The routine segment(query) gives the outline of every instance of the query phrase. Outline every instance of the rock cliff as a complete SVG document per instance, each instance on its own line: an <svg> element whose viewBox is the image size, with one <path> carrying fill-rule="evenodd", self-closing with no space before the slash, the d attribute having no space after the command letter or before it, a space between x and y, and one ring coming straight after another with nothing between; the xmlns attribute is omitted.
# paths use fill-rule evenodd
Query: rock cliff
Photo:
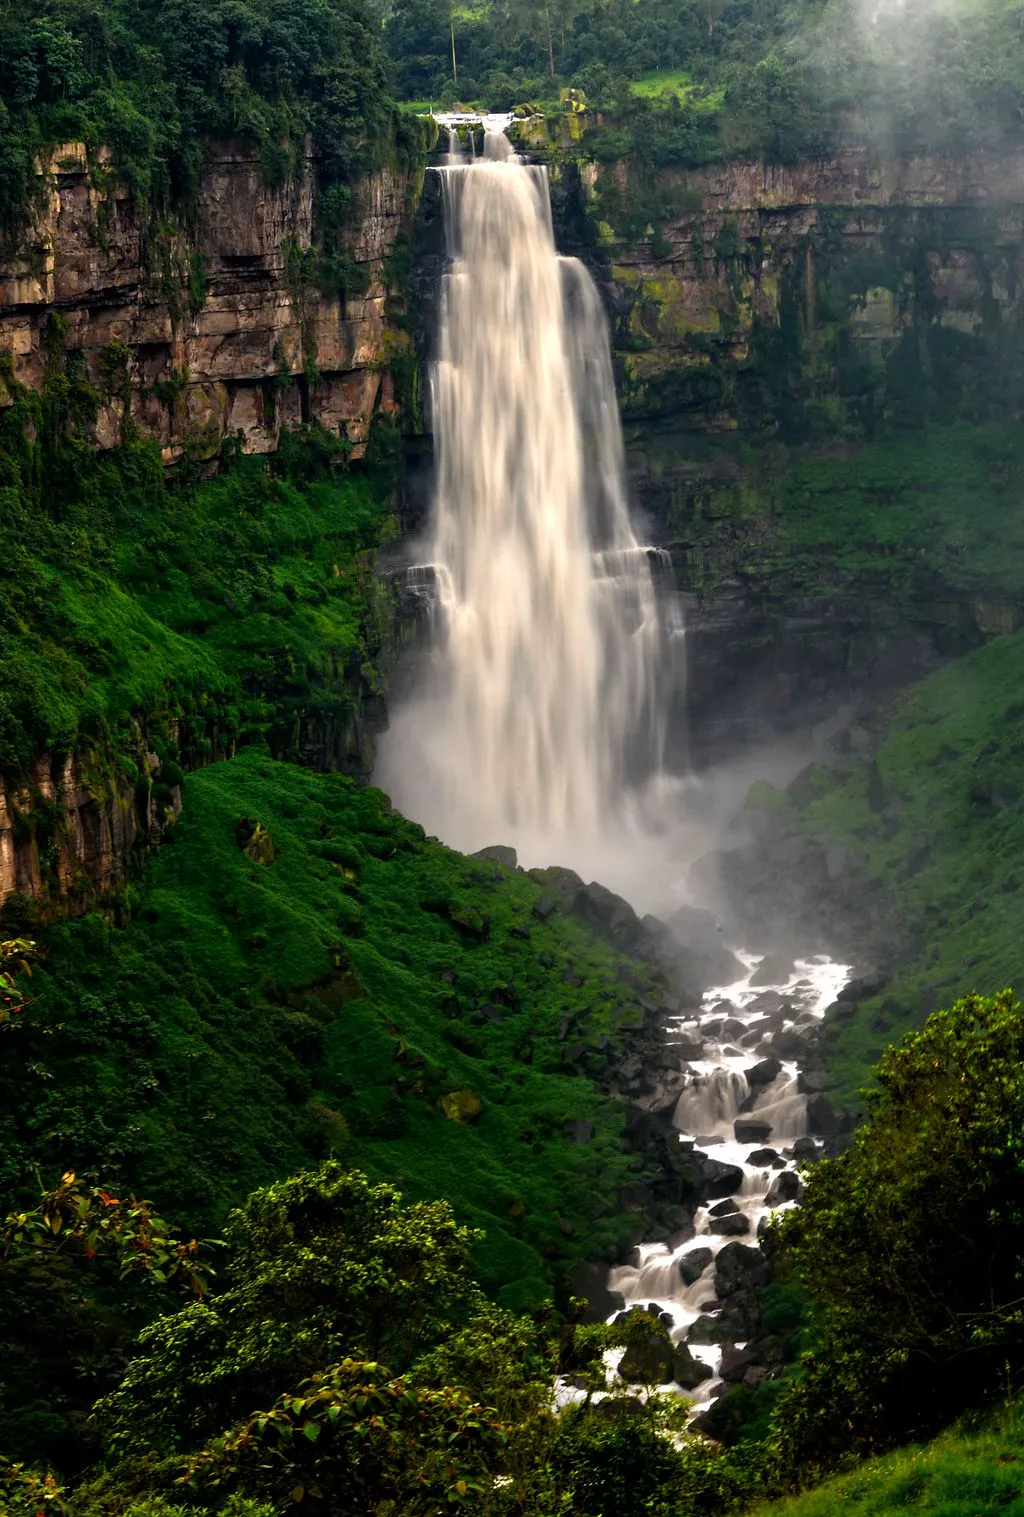
<svg viewBox="0 0 1024 1517"><path fill-rule="evenodd" d="M678 586L689 597L689 680L686 699L692 753L707 759L824 714L840 702L874 698L1021 622L1021 598L1002 573L969 574L984 556L953 540L936 547L947 484L935 459L948 446L950 477L965 459L973 426L1018 415L1024 402L1024 145L950 159L919 155L883 159L862 150L831 160L785 166L738 162L653 172L632 161L586 162L587 135L579 145L534 145L550 160L559 243L588 262L605 296L613 334L633 496L652 536L672 551ZM999 532L999 484L980 454L961 469L966 484L950 518L983 509L977 495L992 494L991 532ZM960 426L966 441L939 444ZM809 457L819 464L793 482ZM920 505L936 496L932 517Z"/></svg>
<svg viewBox="0 0 1024 1517"><path fill-rule="evenodd" d="M245 452L273 452L282 426L315 418L348 442L355 457L364 450L373 413L395 408L389 359L403 344L387 317L387 260L415 202L418 182L387 169L366 177L356 192L350 230L324 260L313 247L315 186L311 162L284 187L269 188L261 176L258 149L244 140L208 143L204 174L194 213L169 226L145 212L104 151L90 161L82 144L64 144L40 162L33 218L17 251L0 263L0 353L12 356L14 379L41 389L54 344L83 355L98 398L92 436L99 448L117 445L130 418L141 433L159 440L165 460L214 457L224 438L239 438Z"/></svg>

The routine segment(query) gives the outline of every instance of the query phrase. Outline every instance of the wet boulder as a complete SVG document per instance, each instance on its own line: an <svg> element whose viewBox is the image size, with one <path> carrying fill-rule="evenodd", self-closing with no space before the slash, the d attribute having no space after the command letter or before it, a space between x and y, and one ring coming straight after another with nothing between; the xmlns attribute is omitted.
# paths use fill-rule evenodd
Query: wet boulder
<svg viewBox="0 0 1024 1517"><path fill-rule="evenodd" d="M779 1059L772 1057L761 1060L745 1072L748 1084L752 1087L762 1087L772 1084L782 1071L782 1065Z"/></svg>
<svg viewBox="0 0 1024 1517"><path fill-rule="evenodd" d="M700 1152L695 1152L692 1156L692 1161L709 1199L719 1199L736 1193L742 1186L744 1178L743 1170L739 1166L714 1159Z"/></svg>
<svg viewBox="0 0 1024 1517"><path fill-rule="evenodd" d="M624 1308L625 1302L622 1294L609 1288L610 1267L606 1262L582 1261L575 1266L570 1277L570 1287L573 1295L589 1302L584 1321L595 1323L606 1321L613 1312Z"/></svg>
<svg viewBox="0 0 1024 1517"><path fill-rule="evenodd" d="M743 1214L737 1211L725 1216L711 1218L709 1222L709 1231L720 1236L735 1237L746 1235L750 1232L751 1225L749 1219Z"/></svg>
<svg viewBox="0 0 1024 1517"><path fill-rule="evenodd" d="M678 1262L677 1266L680 1277L686 1286L691 1286L697 1282L711 1263L714 1257L712 1250L705 1247L692 1250L682 1255Z"/></svg>
<svg viewBox="0 0 1024 1517"><path fill-rule="evenodd" d="M724 1301L739 1293L756 1290L767 1284L770 1277L770 1266L759 1248L732 1242L725 1245L718 1253L715 1264L715 1294Z"/></svg>
<svg viewBox="0 0 1024 1517"><path fill-rule="evenodd" d="M807 1103L807 1120L811 1133L821 1137L836 1137L842 1129L842 1120L826 1097L820 1093L810 1097Z"/></svg>
<svg viewBox="0 0 1024 1517"><path fill-rule="evenodd" d="M759 1167L783 1168L785 1162L775 1149L768 1147L764 1147L754 1150L748 1154L746 1160L747 1165Z"/></svg>
<svg viewBox="0 0 1024 1517"><path fill-rule="evenodd" d="M734 1345L726 1345L723 1347L719 1374L726 1383L734 1384L742 1381L747 1370L758 1362L758 1355L752 1348L740 1348Z"/></svg>
<svg viewBox="0 0 1024 1517"><path fill-rule="evenodd" d="M739 1209L735 1201L731 1198L726 1198L712 1206L709 1210L710 1217L720 1217L735 1214Z"/></svg>
<svg viewBox="0 0 1024 1517"><path fill-rule="evenodd" d="M737 1118L734 1123L734 1132L736 1141L740 1143L763 1143L771 1136L773 1124L748 1118Z"/></svg>
<svg viewBox="0 0 1024 1517"><path fill-rule="evenodd" d="M773 1208L789 1202L799 1202L803 1195L803 1185L798 1175L793 1170L784 1170L775 1178L765 1197L765 1204L769 1207Z"/></svg>

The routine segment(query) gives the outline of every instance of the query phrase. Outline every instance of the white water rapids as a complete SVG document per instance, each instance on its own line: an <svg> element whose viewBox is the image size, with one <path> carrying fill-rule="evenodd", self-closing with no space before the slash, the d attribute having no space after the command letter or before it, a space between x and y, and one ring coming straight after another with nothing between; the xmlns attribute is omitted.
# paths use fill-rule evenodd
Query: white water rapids
<svg viewBox="0 0 1024 1517"><path fill-rule="evenodd" d="M623 448L604 311L584 265L556 253L545 169L520 163L503 131L485 131L483 158L461 162L454 129L442 177L450 271L444 280L438 354L431 379L437 478L432 562L417 571L434 578L439 612L435 661L426 696L399 713L381 746L376 777L398 805L452 845L470 852L493 842L513 843L529 863L574 862L580 850L620 825L626 796L660 770L671 667L672 630L658 602L656 576L667 573L667 556L638 543L626 506Z"/></svg>

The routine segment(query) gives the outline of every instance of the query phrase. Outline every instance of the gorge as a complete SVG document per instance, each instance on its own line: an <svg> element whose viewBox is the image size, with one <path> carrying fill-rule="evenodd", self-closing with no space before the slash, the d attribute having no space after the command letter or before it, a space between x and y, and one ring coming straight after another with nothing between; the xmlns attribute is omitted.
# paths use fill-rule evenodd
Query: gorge
<svg viewBox="0 0 1024 1517"><path fill-rule="evenodd" d="M273 80L250 98L279 0L257 45L232 11L213 90L191 156L174 157L171 115L146 147L122 101L110 144L58 99L18 200L6 116L0 122L0 1126L0 1507L82 1517L265 1517L300 1506L342 1517L427 1517L451 1507L517 1517L711 1517L790 1492L892 1443L925 1437L1015 1383L1020 1009L999 992L1020 980L1021 636L1020 145L1012 134L952 151L836 135L802 155L742 145L735 72L719 94L683 80L655 98L576 83L510 111L373 104L378 22L346 34L358 65L317 64L292 97ZM713 115L722 140L709 157L694 143ZM303 31L290 21L272 44L279 62ZM0 77L15 57L0 17Z"/></svg>

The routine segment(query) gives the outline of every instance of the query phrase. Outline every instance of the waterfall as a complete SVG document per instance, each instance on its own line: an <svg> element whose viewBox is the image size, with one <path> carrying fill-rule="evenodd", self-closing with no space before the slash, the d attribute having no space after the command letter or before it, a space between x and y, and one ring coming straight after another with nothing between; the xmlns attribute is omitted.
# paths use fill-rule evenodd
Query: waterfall
<svg viewBox="0 0 1024 1517"><path fill-rule="evenodd" d="M629 789L659 771L667 706L668 633L656 593L657 554L638 543L627 510L623 447L605 318L596 288L580 261L560 257L555 249L546 169L521 163L503 132L487 130L481 159L459 161L452 150L441 173L450 270L444 282L432 398L437 474L432 560L447 592L431 690L409 721L398 721L382 747L378 775L400 805L454 845L471 850L500 839L541 850L547 863L558 841L606 835Z"/></svg>

